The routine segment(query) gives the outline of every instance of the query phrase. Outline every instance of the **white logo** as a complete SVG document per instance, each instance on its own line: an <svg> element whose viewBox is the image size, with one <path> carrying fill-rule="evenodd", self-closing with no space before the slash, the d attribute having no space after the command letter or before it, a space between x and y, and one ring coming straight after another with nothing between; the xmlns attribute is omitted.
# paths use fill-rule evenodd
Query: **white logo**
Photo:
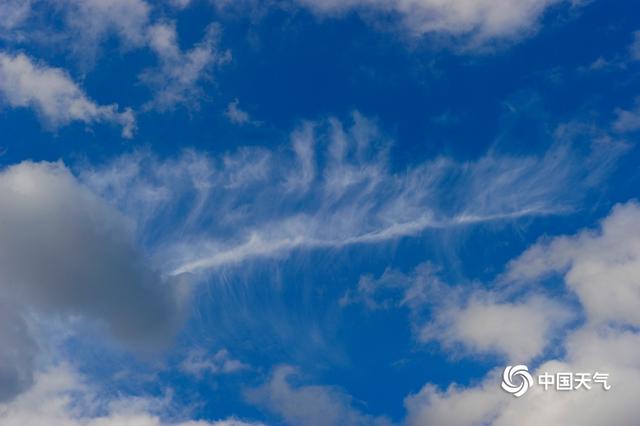
<svg viewBox="0 0 640 426"><path fill-rule="evenodd" d="M516 365L514 366L507 366L503 373L502 389L509 393L513 394L516 397L522 397L534 383L533 378L528 371L528 367L524 365ZM514 383L514 378L518 383Z"/></svg>

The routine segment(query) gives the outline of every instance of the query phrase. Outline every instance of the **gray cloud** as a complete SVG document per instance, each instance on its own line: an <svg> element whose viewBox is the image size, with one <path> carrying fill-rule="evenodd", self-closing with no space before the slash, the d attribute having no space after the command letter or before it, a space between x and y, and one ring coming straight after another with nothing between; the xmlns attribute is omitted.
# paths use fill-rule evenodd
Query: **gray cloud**
<svg viewBox="0 0 640 426"><path fill-rule="evenodd" d="M106 327L110 334L135 350L155 350L167 342L180 324L181 314L189 289L179 276L165 280L149 267L143 254L136 248L133 238L133 224L76 180L61 163L24 163L0 171L0 294L4 302L13 306L15 311L3 311L11 320L12 326L0 325L0 358L7 355L7 345L14 345L16 363L9 363L24 371L8 382L2 381L5 397L11 394L4 384L17 391L29 374L28 361L32 353L28 330L19 319L26 313L60 318L80 316L97 325Z"/></svg>
<svg viewBox="0 0 640 426"><path fill-rule="evenodd" d="M20 312L16 310L13 304L0 299L0 402L7 400L29 387L32 383L36 357L38 348L36 343L31 336L27 323Z"/></svg>

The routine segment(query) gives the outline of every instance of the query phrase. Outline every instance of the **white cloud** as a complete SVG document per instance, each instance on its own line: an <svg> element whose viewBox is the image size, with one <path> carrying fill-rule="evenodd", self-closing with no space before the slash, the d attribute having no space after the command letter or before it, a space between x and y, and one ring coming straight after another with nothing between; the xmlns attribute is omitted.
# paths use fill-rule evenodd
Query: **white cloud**
<svg viewBox="0 0 640 426"><path fill-rule="evenodd" d="M533 281L553 273L564 273L567 286L576 293L588 315L590 321L600 323L615 322L640 326L640 312L637 308L640 304L640 205L633 203L616 206L608 217L602 221L601 227L598 231L586 230L575 236L559 237L547 242L542 241L529 249L520 257L512 262L506 275L506 279L514 281Z"/></svg>
<svg viewBox="0 0 640 426"><path fill-rule="evenodd" d="M183 52L178 45L177 32L173 23L158 23L149 27L148 34L150 48L154 51L158 58L160 65L156 68L148 69L140 75L140 80L154 90L154 98L146 104L147 108L163 111L169 110L178 105L184 105L196 108L200 100L204 97L204 93L198 84L210 79L214 68L230 60L230 52L218 52L218 36L219 30L216 25L210 25L206 30L203 39L188 51Z"/></svg>
<svg viewBox="0 0 640 426"><path fill-rule="evenodd" d="M603 220L599 231L585 230L574 236L558 237L538 243L510 264L504 278L506 282L521 285L531 283L530 291L541 292L537 281L550 274L561 275L568 289L576 294L584 310L584 322L568 334L560 344L562 358L554 358L552 354L547 355L533 371L534 376L543 372L601 372L610 374L611 391L606 392L594 385L593 391L556 392L543 390L534 386L524 397L517 399L500 391L500 369L492 370L481 383L467 387L453 385L444 391L428 383L419 393L406 399L408 425L438 424L443 425L479 425L506 426L515 424L532 425L544 424L554 426L569 425L634 424L640 413L640 409L634 397L637 384L640 380L640 334L637 329L639 319L637 311L638 275L640 268L638 261L640 207L633 203L615 207L609 216Z"/></svg>
<svg viewBox="0 0 640 426"><path fill-rule="evenodd" d="M226 109L225 114L231 123L240 125L250 123L251 119L248 113L240 108L238 99L236 99L229 103Z"/></svg>
<svg viewBox="0 0 640 426"><path fill-rule="evenodd" d="M145 0L62 0L56 5L63 11L66 35L75 53L80 55L83 62L92 63L95 59L100 45L111 36L115 35L124 48L138 48L147 44L146 33L152 8Z"/></svg>
<svg viewBox="0 0 640 426"><path fill-rule="evenodd" d="M178 9L184 9L188 7L192 4L192 0L168 0L170 4L174 7Z"/></svg>
<svg viewBox="0 0 640 426"><path fill-rule="evenodd" d="M29 317L46 318L82 318L83 322L106 328L109 333L132 349L143 351L158 349L168 342L181 324L183 309L190 289L181 277L165 279L148 266L144 254L135 246L132 223L84 186L60 163L35 163L25 162L0 171L0 304L13 307L3 311L15 328L0 327L0 347L12 350L0 349L0 358L19 362L0 368L1 373L13 368L0 383L0 395L21 390L30 379L33 353L32 334L25 322Z"/></svg>
<svg viewBox="0 0 640 426"><path fill-rule="evenodd" d="M177 160L160 162L152 156L138 154L122 158L99 170L86 170L83 175L88 184L136 218L137 223L163 227L169 223L179 237L166 234L161 242L163 263L177 273L203 271L260 257L278 257L298 248L320 248L333 249L356 244L374 244L417 235L429 229L442 229L512 220L523 217L566 213L612 164L619 151L613 141L595 162L571 151L568 142L556 146L542 157L509 157L491 153L475 161L462 163L442 157L420 163L402 171L392 171L388 157L389 143L371 121L356 114L352 125L346 129L334 119L326 125L316 123L316 133L304 129L293 133L291 150L244 149L216 158L190 151ZM183 205L182 214L175 209Z"/></svg>
<svg viewBox="0 0 640 426"><path fill-rule="evenodd" d="M573 316L572 311L544 296L530 295L515 297L508 293L486 290L473 283L453 286L445 284L438 276L438 272L429 262L418 266L409 275L388 268L378 279L368 275L361 277L356 289L349 290L339 302L343 306L359 303L372 310L398 308L408 308L416 338L422 343L438 341L445 351L457 357L464 355L496 355L518 363L527 362L540 355Z"/></svg>
<svg viewBox="0 0 640 426"><path fill-rule="evenodd" d="M414 35L435 34L469 38L475 43L482 43L493 39L508 38L518 38L535 30L539 21L546 11L556 4L563 3L563 0L524 0L520 1L504 0L400 0L396 1L376 0L295 0L300 4L306 6L319 13L326 14L342 13L355 10L365 12L370 11L383 16L395 15L406 29Z"/></svg>
<svg viewBox="0 0 640 426"><path fill-rule="evenodd" d="M167 407L169 400L155 398L132 396L121 396L117 398L104 396L81 376L66 367L57 367L38 374L35 384L30 390L8 403L0 404L0 423L4 426L42 426L44 419L49 425L63 426L264 426L260 423L250 423L231 418L217 421L191 420L164 420L169 411Z"/></svg>
<svg viewBox="0 0 640 426"><path fill-rule="evenodd" d="M437 340L450 349L462 344L465 351L472 354L495 354L504 355L508 361L519 363L527 362L542 354L544 349L549 346L555 333L563 328L571 318L571 310L544 297L535 296L521 301L511 302L495 301L495 294L474 294L464 306L448 305L448 301L444 301L445 308L438 312L433 322L423 326L419 333L422 341Z"/></svg>
<svg viewBox="0 0 640 426"><path fill-rule="evenodd" d="M136 123L134 113L129 109L120 112L117 105L99 105L87 97L80 87L63 70L36 63L23 54L11 55L0 53L0 101L14 108L27 107L34 108L45 124L53 129L76 121L92 124L101 122L112 123L122 127L122 136L130 139L135 131Z"/></svg>
<svg viewBox="0 0 640 426"><path fill-rule="evenodd" d="M28 17L31 11L31 0L4 0L1 8L0 9L0 29L2 29L5 34L0 35L0 38L8 37L6 33L20 26Z"/></svg>
<svg viewBox="0 0 640 426"><path fill-rule="evenodd" d="M543 372L605 372L610 374L611 391L605 392L597 385L590 391L579 391L569 392L545 391L535 385L524 397L516 399L500 390L501 371L491 371L479 385L467 387L453 385L443 391L432 385L427 385L417 394L406 398L407 425L439 424L445 426L464 426L475 425L508 426L515 424L530 426L542 424L553 426L595 426L609 423L622 424L633 424L640 414L640 410L633 396L640 376L640 367L637 362L640 344L637 334L614 331L608 335L590 330L580 330L569 337L565 344L568 350L565 360L549 360L533 371L534 376Z"/></svg>
<svg viewBox="0 0 640 426"><path fill-rule="evenodd" d="M636 101L634 108L627 110L619 108L615 110L616 118L613 124L614 130L621 132L631 132L635 131L640 130L640 101Z"/></svg>
<svg viewBox="0 0 640 426"><path fill-rule="evenodd" d="M157 66L148 68L139 75L139 80L153 90L153 98L144 107L165 112L180 104L195 108L206 95L200 86L204 82L211 79L214 68L229 61L231 57L229 51L219 51L218 46L218 26L213 24L207 27L201 40L189 49L182 51L174 23L160 20L156 17L156 4L141 0L60 0L53 2L36 2L33 6L33 14L42 17L29 33L21 29L20 36L29 42L59 49L61 45L85 72L95 64L102 45L111 40L116 42L121 51L149 49L155 54L158 60ZM32 8L27 5L18 7L11 3L11 7L0 18L0 25L16 26L25 19ZM129 124L127 130L129 137L134 129L133 115L129 110L119 116ZM102 115L117 116L116 111L108 112L108 106L100 110ZM174 3L176 7L186 7L188 2L180 1ZM19 34L14 30L9 34L13 39ZM50 15L60 19L47 19Z"/></svg>
<svg viewBox="0 0 640 426"><path fill-rule="evenodd" d="M206 374L227 374L236 373L250 368L250 366L236 359L232 358L228 350L222 348L213 355L207 354L204 350L198 349L193 349L187 356L180 365L181 370L198 378L202 378Z"/></svg>
<svg viewBox="0 0 640 426"><path fill-rule="evenodd" d="M281 417L288 425L323 426L389 426L393 423L383 417L373 417L364 414L354 406L352 398L337 389L326 386L304 385L295 385L291 383L299 374L295 368L288 366L281 366L274 370L269 380L260 387L247 391L247 399L253 403L266 408Z"/></svg>

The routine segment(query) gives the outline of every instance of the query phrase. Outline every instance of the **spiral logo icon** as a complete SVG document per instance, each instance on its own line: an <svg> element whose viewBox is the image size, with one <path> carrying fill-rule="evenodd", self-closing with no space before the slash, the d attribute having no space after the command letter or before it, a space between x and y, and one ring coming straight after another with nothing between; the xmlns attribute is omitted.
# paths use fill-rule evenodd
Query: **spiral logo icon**
<svg viewBox="0 0 640 426"><path fill-rule="evenodd" d="M528 367L524 365L517 365L513 366L507 366L503 372L502 389L516 397L520 397L524 395L533 384L533 378L528 371Z"/></svg>

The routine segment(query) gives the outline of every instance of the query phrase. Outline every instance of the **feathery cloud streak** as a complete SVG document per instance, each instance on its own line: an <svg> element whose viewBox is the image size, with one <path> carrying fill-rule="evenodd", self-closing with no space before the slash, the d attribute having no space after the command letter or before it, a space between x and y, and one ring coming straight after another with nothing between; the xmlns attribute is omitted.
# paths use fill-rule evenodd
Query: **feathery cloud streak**
<svg viewBox="0 0 640 426"><path fill-rule="evenodd" d="M590 154L580 155L565 143L557 143L543 156L516 157L490 153L474 161L462 162L440 157L399 170L393 170L389 156L391 144L370 120L356 113L348 128L334 118L322 123L306 123L291 134L291 149L244 148L217 158L187 150L178 160L161 161L149 154L139 153L123 157L104 167L82 171L82 179L99 193L136 218L137 223L167 231L161 241L154 243L163 247L158 254L173 273L204 271L260 257L277 257L299 248L338 248L356 244L373 244L419 234L428 229L440 229L533 216L568 213L580 199L582 191L575 191L575 184L588 189L598 174L611 165L610 161L594 161ZM622 151L613 144L607 155L614 157Z"/></svg>

